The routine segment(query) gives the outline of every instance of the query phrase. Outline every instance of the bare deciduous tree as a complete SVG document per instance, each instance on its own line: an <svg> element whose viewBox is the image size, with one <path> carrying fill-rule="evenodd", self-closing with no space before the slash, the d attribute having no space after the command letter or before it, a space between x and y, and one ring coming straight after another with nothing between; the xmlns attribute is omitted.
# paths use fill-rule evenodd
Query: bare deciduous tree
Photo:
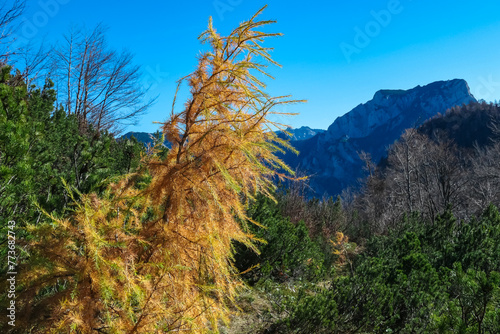
<svg viewBox="0 0 500 334"><path fill-rule="evenodd" d="M48 61L49 59L49 54L42 41L38 46L31 43L28 44L17 52L13 60L13 64L20 69L21 75L30 90L31 85L35 83L42 87L47 75L47 71L49 67Z"/></svg>
<svg viewBox="0 0 500 334"><path fill-rule="evenodd" d="M419 165L421 178L419 183L423 189L424 201L424 207L419 211L424 212L432 221L438 215L449 209L453 210L458 219L465 217L467 209L465 201L467 185L470 181L464 166L464 160L460 158L460 153L454 144L448 140L442 139L437 142L429 141L428 149L424 153L423 159Z"/></svg>
<svg viewBox="0 0 500 334"><path fill-rule="evenodd" d="M10 48L12 35L15 29L15 21L21 16L24 11L25 7L25 0L16 0L9 2L4 0L0 2L0 63L6 63L11 55L17 51Z"/></svg>
<svg viewBox="0 0 500 334"><path fill-rule="evenodd" d="M468 217L469 211L467 201L471 179L468 175L464 161L460 156L456 146L446 139L437 137L433 140L414 129L408 129L389 151L387 167L383 170L378 169L366 180L362 194L354 199L353 206L361 215L361 219L370 222L371 227L374 232L383 232L388 228L401 222L404 214L409 215L416 212L432 221L447 209L452 209L458 218Z"/></svg>
<svg viewBox="0 0 500 334"><path fill-rule="evenodd" d="M500 203L500 141L496 140L491 146L484 148L476 147L476 153L474 157L472 157L471 162L474 178L474 187L471 188L471 195L476 211L483 210L488 205L492 203L496 204Z"/></svg>
<svg viewBox="0 0 500 334"><path fill-rule="evenodd" d="M105 36L106 28L99 24L93 30L73 29L65 35L63 43L55 47L52 65L53 71L52 75L56 82L59 93L59 99L65 106L68 113L77 115L83 132L91 124L97 131L108 130L114 133L119 133L124 125L131 124L153 104L155 99L146 99L147 91L141 83L141 74L140 67L133 64L133 55L127 51L117 52L108 47Z"/></svg>

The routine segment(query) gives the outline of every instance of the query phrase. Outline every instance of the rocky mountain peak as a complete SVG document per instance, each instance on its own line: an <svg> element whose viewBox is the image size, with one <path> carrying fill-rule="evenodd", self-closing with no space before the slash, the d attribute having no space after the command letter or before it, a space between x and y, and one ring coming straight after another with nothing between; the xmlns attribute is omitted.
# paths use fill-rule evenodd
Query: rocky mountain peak
<svg viewBox="0 0 500 334"><path fill-rule="evenodd" d="M328 140L333 140L338 139L346 135L352 138L362 138L368 136L379 127L390 123L394 129L403 125L407 127L414 125L404 121L408 120L405 114L412 113L409 118L420 123L436 114L436 110L444 111L452 106L459 105L463 103L467 104L475 100L471 93L466 81L461 79L455 79L453 80L435 82L425 86L420 86L407 90L380 90L376 92L372 100L358 106L346 114L336 119L334 123L328 128Z"/></svg>

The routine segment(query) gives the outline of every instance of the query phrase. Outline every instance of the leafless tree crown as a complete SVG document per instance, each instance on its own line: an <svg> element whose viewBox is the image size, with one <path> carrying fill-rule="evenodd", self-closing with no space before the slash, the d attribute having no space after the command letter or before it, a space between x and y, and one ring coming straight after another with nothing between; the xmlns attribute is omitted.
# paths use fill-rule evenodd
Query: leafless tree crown
<svg viewBox="0 0 500 334"><path fill-rule="evenodd" d="M59 98L69 114L75 114L80 121L82 131L91 124L97 130L108 130L114 133L119 133L124 125L133 124L153 103L154 99L146 100L147 90L141 83L141 74L140 67L133 64L133 55L127 51L117 52L108 47L105 36L106 28L99 24L92 30L86 30L81 28L71 29L64 37L63 42L55 47L52 59L52 76L56 82Z"/></svg>
<svg viewBox="0 0 500 334"><path fill-rule="evenodd" d="M23 14L25 7L25 0L16 0L12 1L0 0L0 63L4 64L8 62L9 58L17 50L12 50L11 46L12 42L12 35L16 28L16 22L19 17Z"/></svg>

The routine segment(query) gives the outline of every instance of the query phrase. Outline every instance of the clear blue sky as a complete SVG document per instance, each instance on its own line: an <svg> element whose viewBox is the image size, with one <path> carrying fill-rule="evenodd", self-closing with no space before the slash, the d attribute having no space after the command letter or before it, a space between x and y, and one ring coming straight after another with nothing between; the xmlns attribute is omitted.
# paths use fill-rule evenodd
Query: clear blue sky
<svg viewBox="0 0 500 334"><path fill-rule="evenodd" d="M309 103L287 108L291 112L300 112L299 116L283 120L294 127L305 125L315 128L326 128L339 116L372 98L378 89L405 89L439 80L462 78L467 80L474 96L490 101L500 98L500 0L472 1L451 0L329 1L193 0L188 1L132 0L113 1L103 0L28 0L29 7L23 19L35 24L36 32L28 36L33 39L57 40L72 24L84 24L89 28L101 22L109 26L108 39L113 48L126 49L135 54L135 61L145 69L144 83L153 85L152 95L160 95L158 102L137 125L126 130L152 132L158 128L152 121L163 121L169 113L177 79L191 72L196 67L196 57L202 48L196 38L206 27L209 16L213 16L215 28L224 35L267 3L268 7L261 18L278 20L271 30L283 33L283 37L268 41L267 45L275 48L273 58L284 66L271 70L276 79L268 82L268 91L273 95L291 94L298 99L307 99ZM186 92L179 97L185 98Z"/></svg>

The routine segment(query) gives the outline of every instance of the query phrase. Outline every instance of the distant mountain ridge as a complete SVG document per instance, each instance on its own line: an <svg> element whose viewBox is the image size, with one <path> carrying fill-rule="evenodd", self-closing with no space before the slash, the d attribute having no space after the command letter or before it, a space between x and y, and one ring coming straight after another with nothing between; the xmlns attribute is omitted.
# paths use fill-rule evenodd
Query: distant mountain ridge
<svg viewBox="0 0 500 334"><path fill-rule="evenodd" d="M149 146L147 145L153 146L153 140L154 134L145 132L129 132L120 137L129 139L133 136L138 142L142 142L145 146ZM171 144L167 141L165 141L164 145L171 149Z"/></svg>
<svg viewBox="0 0 500 334"><path fill-rule="evenodd" d="M291 136L286 135L286 134L281 131L277 132L278 135L283 138L288 139L292 141L305 140L311 138L320 133L326 132L326 130L320 129L311 129L311 128L307 126L303 126L299 128L295 128L288 127L287 131Z"/></svg>
<svg viewBox="0 0 500 334"><path fill-rule="evenodd" d="M347 187L355 185L358 178L363 176L363 163L359 157L361 151L369 153L373 161L377 162L385 155L387 147L400 137L405 129L419 126L425 121L439 113L444 113L448 108L476 101L465 80L456 79L447 81L440 81L406 90L378 90L371 101L359 105L349 112L335 120L326 131L306 140L296 141L292 143L300 152L299 156L287 153L283 159L293 168L298 169L312 176L310 182L317 195L327 194L332 195L338 194Z"/></svg>
<svg viewBox="0 0 500 334"><path fill-rule="evenodd" d="M153 142L153 141L151 138L151 134L146 132L129 132L120 137L129 139L132 137L134 137L138 141L143 143L146 145Z"/></svg>

